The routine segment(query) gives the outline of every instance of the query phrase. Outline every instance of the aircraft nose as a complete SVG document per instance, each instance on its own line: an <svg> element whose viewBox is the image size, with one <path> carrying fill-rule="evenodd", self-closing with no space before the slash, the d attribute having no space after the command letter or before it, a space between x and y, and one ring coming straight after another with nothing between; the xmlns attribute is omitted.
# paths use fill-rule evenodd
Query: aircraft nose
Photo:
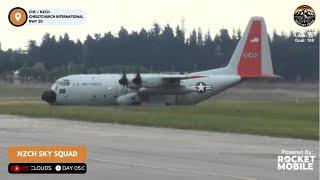
<svg viewBox="0 0 320 180"><path fill-rule="evenodd" d="M50 104L54 104L56 101L56 93L54 91L50 90L46 91L44 91L41 96L41 99L44 101L48 102Z"/></svg>

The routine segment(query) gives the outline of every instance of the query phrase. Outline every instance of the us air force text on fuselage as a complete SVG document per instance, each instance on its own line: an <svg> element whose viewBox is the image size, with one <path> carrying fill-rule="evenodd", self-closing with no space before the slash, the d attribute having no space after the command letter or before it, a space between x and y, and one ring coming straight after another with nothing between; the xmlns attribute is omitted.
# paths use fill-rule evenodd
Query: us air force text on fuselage
<svg viewBox="0 0 320 180"><path fill-rule="evenodd" d="M34 25L74 25L83 24L86 18L86 15L84 11L79 9L30 9L27 11L28 15L28 19L27 24Z"/></svg>

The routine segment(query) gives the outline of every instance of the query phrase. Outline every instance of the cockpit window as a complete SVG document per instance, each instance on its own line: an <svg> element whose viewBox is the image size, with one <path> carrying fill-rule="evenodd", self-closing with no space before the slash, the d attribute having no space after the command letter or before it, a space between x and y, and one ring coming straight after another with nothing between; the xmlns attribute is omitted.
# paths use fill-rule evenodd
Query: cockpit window
<svg viewBox="0 0 320 180"><path fill-rule="evenodd" d="M65 79L63 80L57 81L57 85L64 86L69 86L70 84L70 80L69 79Z"/></svg>
<svg viewBox="0 0 320 180"><path fill-rule="evenodd" d="M66 92L66 90L64 89L60 89L59 92L61 94L65 94Z"/></svg>

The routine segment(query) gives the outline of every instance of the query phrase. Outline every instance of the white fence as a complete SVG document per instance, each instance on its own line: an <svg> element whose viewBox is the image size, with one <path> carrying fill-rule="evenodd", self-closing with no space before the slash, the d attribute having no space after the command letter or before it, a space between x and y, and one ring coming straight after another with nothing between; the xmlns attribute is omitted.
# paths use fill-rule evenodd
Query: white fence
<svg viewBox="0 0 320 180"><path fill-rule="evenodd" d="M59 77L41 76L37 77L25 76L0 76L0 84L17 84L15 85L24 84L42 84L53 83Z"/></svg>

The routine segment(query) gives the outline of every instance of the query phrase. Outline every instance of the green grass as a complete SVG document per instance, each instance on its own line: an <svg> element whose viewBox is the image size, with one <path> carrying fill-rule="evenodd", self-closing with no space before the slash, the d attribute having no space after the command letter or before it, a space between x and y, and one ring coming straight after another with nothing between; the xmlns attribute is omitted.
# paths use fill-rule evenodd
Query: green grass
<svg viewBox="0 0 320 180"><path fill-rule="evenodd" d="M36 117L45 117L60 118L72 120L79 120L97 122L105 122L149 126L200 130L264 135L282 137L286 137L306 139L319 140L319 122L318 101L283 102L279 101L273 102L258 102L252 101L244 102L206 101L208 102L195 106L180 106L158 107L123 107L119 106L111 107L88 107L82 106L78 107L70 106L50 106L46 104L37 102L32 103L28 102L0 103L0 113Z"/></svg>
<svg viewBox="0 0 320 180"><path fill-rule="evenodd" d="M34 99L40 99L41 93L47 88L39 86L37 87L31 86L19 86L9 85L11 86L6 85L4 86L0 86L0 99L15 99L19 98Z"/></svg>

